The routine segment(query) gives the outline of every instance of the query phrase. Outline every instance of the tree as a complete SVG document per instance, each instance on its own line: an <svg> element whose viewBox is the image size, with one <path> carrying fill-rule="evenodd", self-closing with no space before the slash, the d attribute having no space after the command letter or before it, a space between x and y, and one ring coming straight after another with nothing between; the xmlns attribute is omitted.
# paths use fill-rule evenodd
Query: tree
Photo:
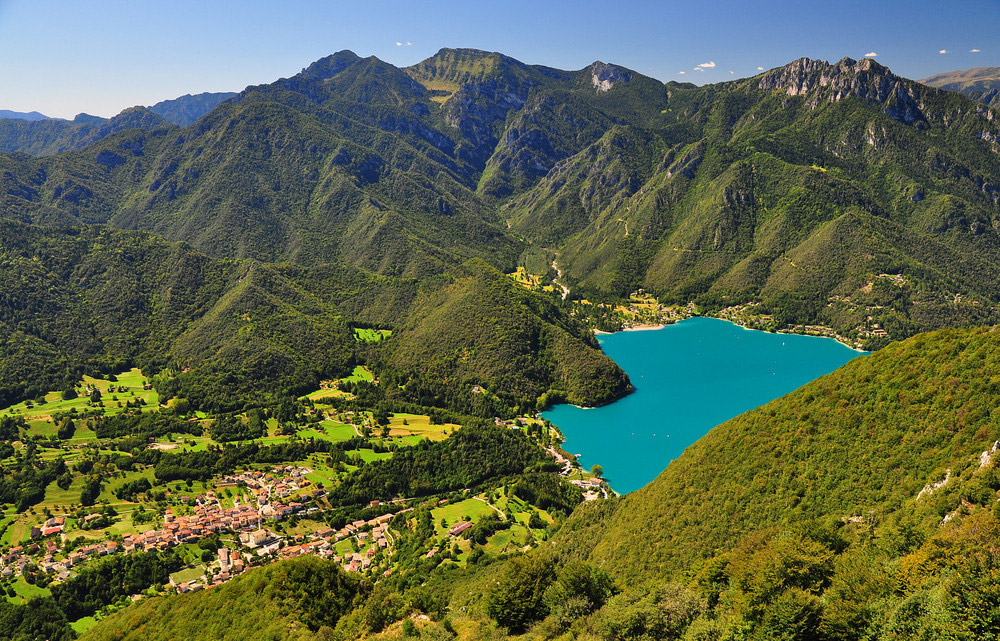
<svg viewBox="0 0 1000 641"><path fill-rule="evenodd" d="M82 490L80 500L81 505L86 506L94 505L102 489L102 485L99 477L94 477L92 476L87 479Z"/></svg>
<svg viewBox="0 0 1000 641"><path fill-rule="evenodd" d="M507 565L500 577L486 595L486 609L489 616L512 633L517 634L523 633L531 623L545 617L549 611L544 602L545 591L553 581L555 572L552 561L540 555L528 555L512 559Z"/></svg>
<svg viewBox="0 0 1000 641"><path fill-rule="evenodd" d="M599 464L595 464L591 469L591 473L596 477L601 478L604 472L603 467Z"/></svg>
<svg viewBox="0 0 1000 641"><path fill-rule="evenodd" d="M71 418L67 418L62 421L57 432L57 437L61 440L69 440L75 433L76 428L75 424Z"/></svg>
<svg viewBox="0 0 1000 641"><path fill-rule="evenodd" d="M167 402L167 407L173 411L177 415L184 415L190 411L190 404L188 400L183 398L174 398Z"/></svg>
<svg viewBox="0 0 1000 641"><path fill-rule="evenodd" d="M72 483L72 476L68 472L56 478L57 486L64 491L69 489L69 488Z"/></svg>

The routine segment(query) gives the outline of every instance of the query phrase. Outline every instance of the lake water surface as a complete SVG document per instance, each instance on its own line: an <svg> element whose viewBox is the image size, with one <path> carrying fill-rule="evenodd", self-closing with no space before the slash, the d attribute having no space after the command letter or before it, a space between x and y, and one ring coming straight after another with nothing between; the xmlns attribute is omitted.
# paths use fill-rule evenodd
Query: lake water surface
<svg viewBox="0 0 1000 641"><path fill-rule="evenodd" d="M719 319L691 318L659 330L623 332L598 336L604 352L628 373L636 392L605 407L585 409L561 404L541 414L559 427L567 439L562 448L573 454L581 454L580 463L586 470L596 463L603 465L605 478L616 491L626 494L648 483L688 446L720 423L781 396L837 368L861 354L832 339L751 331Z"/></svg>

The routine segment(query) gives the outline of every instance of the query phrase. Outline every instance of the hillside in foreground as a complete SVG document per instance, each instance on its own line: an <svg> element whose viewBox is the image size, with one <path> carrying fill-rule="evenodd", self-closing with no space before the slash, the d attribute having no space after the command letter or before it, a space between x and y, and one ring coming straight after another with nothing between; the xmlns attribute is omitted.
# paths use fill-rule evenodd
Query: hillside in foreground
<svg viewBox="0 0 1000 641"><path fill-rule="evenodd" d="M83 639L124 641L129 640L217 639L221 641L239 641L249 634L261 639L327 639L341 616L350 611L365 589L359 581L333 564L305 557L249 573L242 579L211 590L186 596L155 597L142 601L79 638Z"/></svg>

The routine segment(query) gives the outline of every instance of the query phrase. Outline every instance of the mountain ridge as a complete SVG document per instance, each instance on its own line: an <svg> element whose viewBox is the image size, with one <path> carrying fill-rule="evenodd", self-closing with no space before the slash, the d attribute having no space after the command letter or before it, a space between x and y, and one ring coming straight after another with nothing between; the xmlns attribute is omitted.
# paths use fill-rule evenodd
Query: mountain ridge
<svg viewBox="0 0 1000 641"><path fill-rule="evenodd" d="M330 265L403 281L461 280L476 260L501 272L558 261L573 297L559 304L565 314L587 314L573 300L614 301L642 288L663 302L694 303L707 313L751 302L781 325L822 323L873 348L927 329L997 320L1000 237L1000 121L988 106L904 79L870 59L832 63L804 58L747 79L700 87L666 84L619 66L598 62L573 72L525 64L497 53L445 49L406 70L344 50L314 62L290 78L247 88L187 127L176 127L144 107L127 110L106 126L115 130L82 149L44 158L0 155L0 206L5 216L34 224L71 227L84 223L145 231L188 245L213 260L258 261L320 272ZM561 334L530 322L522 337L539 349L566 346ZM604 369L606 388L594 396L605 399L626 389L616 371ZM547 390L511 380L512 389L535 398Z"/></svg>
<svg viewBox="0 0 1000 641"><path fill-rule="evenodd" d="M919 81L925 84L947 90L962 93L975 100L994 107L1000 107L1000 67L979 67L977 68L941 73Z"/></svg>

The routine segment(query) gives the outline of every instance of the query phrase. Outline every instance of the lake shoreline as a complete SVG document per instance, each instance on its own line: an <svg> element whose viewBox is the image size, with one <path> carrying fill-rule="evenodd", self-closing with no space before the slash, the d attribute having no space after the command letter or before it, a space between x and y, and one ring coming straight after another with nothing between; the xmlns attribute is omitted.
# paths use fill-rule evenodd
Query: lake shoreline
<svg viewBox="0 0 1000 641"><path fill-rule="evenodd" d="M780 334L826 338L830 339L862 355L870 354L871 352L858 346L858 343L843 337L838 334L830 335L811 333L804 331L800 332L787 329L769 330L750 326L733 319L710 315L694 315L670 323L650 324L640 324L624 327L619 330L612 332L596 329L592 330L595 336L619 334L624 332L647 331L653 331L663 329L667 327L692 318L711 318L730 323L749 331L755 331L772 334Z"/></svg>
<svg viewBox="0 0 1000 641"><path fill-rule="evenodd" d="M624 332L647 331L653 331L663 329L670 324L665 323L658 324L641 324L624 327L620 330L613 332L595 329L593 331L595 335L607 335L616 334Z"/></svg>

